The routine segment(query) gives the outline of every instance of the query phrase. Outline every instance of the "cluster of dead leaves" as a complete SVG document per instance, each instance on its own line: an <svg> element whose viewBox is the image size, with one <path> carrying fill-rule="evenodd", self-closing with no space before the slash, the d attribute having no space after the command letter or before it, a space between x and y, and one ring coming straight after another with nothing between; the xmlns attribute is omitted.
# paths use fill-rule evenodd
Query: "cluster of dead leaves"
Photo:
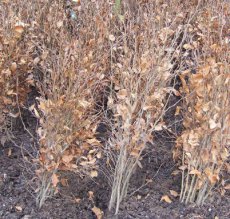
<svg viewBox="0 0 230 219"><path fill-rule="evenodd" d="M27 28L27 24L22 21L20 17L16 16L16 13L8 4L0 3L0 14L7 14L4 18L5 20L2 19L0 23L1 26L0 31L0 132L8 131L7 125L10 117L16 118L20 115L16 106L22 107L26 99L27 94L30 90L27 78L32 67L31 63L31 59L28 55L29 47L27 40L24 34ZM5 139L1 139L1 143L4 143Z"/></svg>
<svg viewBox="0 0 230 219"><path fill-rule="evenodd" d="M36 23L34 27L33 44L33 48L36 53L36 57L34 61L40 70L42 75L40 80L36 79L36 70L33 76L35 85L42 95L38 99L38 108L35 104L29 108L39 120L40 127L37 131L39 137L40 149L40 154L39 159L35 160L39 163L39 168L36 172L41 182L41 186L45 182L44 177L49 177L48 181L51 182L51 189L57 190L59 182L62 183L58 170L73 171L83 176L88 175L92 177L98 177L98 159L102 158L101 144L95 137L96 128L100 118L100 109L98 109L101 99L101 95L108 83L107 76L106 76L109 64L109 58L106 47L109 46L106 27L106 21L101 18L105 11L98 9L94 10L89 14L89 10L93 9L92 5L97 4L92 2L81 5L80 1L76 4L73 2L71 6L56 1L51 7L46 8L45 5L40 5L41 9L36 18ZM38 199L43 200L42 196L44 187L38 189ZM45 10L47 19L43 19ZM70 15L74 12L74 18ZM70 12L68 8L72 8ZM78 16L80 12L82 16ZM94 16L97 11L98 14Z"/></svg>
<svg viewBox="0 0 230 219"><path fill-rule="evenodd" d="M138 46L139 50L135 51L124 44L118 45L114 41L113 51L113 55L116 59L115 63L112 63L113 70L114 72L111 78L114 88L113 92L111 92L108 98L108 107L113 113L114 117L113 130L122 130L113 134L119 139L118 143L114 143L114 149L118 150L125 145L126 148L131 156L137 159L144 148L147 141L152 141L152 136L151 132L157 128L157 124L156 122L161 116L165 98L168 93L177 91L171 87L167 87L167 83L172 76L170 72L173 66L166 58L159 59L151 57L154 50L153 48L147 49L157 43L150 40L154 37L149 37L149 42L144 42L143 34L147 34L148 26L145 22L146 17L143 19L143 23L147 26L142 26L143 32L139 34L138 27L133 27L134 31L124 40L131 41L135 39L135 42ZM132 60L135 55L135 62Z"/></svg>
<svg viewBox="0 0 230 219"><path fill-rule="evenodd" d="M219 179L219 174L220 168L227 159L228 155L228 140L230 119L228 105L229 107L229 96L228 91L230 78L225 69L224 64L220 62L218 64L213 58L207 59L207 64L199 68L196 74L190 76L189 81L189 85L185 84L185 80L184 78L187 73L182 74L181 78L184 83L185 90L189 96L185 99L188 106L188 110L187 115L184 119L184 123L185 130L181 136L177 139L177 147L181 147L183 144L183 149L186 158L185 165L189 164L189 173L198 175L200 178L203 174L208 178L211 184L215 184ZM216 165L215 170L209 170L212 165ZM196 169L198 165L200 169ZM199 182L199 186L203 185Z"/></svg>
<svg viewBox="0 0 230 219"><path fill-rule="evenodd" d="M177 139L176 150L174 154L175 158L177 157L179 150L183 151L183 165L179 168L183 171L187 171L188 174L197 178L196 183L192 185L198 193L201 190L208 184L210 189L220 181L220 174L223 166L229 155L229 141L230 125L229 102L230 98L229 93L230 82L229 71L229 63L218 61L216 57L211 57L206 59L205 63L198 68L196 73L192 74L188 71L183 72L180 76L182 83L182 89L186 96L185 100L186 110L183 124L185 128L181 136ZM194 201L194 195L189 201ZM189 78L186 82L186 77Z"/></svg>
<svg viewBox="0 0 230 219"><path fill-rule="evenodd" d="M13 9L15 5L7 0L7 3L0 3L1 9L7 12L7 22L0 23L0 131L6 122L5 115L18 116L18 112L11 111L11 107L15 107L17 102L22 105L29 90L28 86L36 86L42 96L38 100L38 108L34 105L29 108L39 120L41 127L37 130L41 147L38 161L41 167L36 171L39 177L46 172L51 173L51 185L56 188L61 179L57 175L57 170L69 170L97 177L98 173L97 160L102 156L100 143L94 136L99 119L95 112L96 106L101 94L105 87L111 84L113 88L108 98L108 108L113 114L113 136L110 140L112 150L118 151L124 146L131 157L138 160L147 141L152 141L152 130L161 130L163 126L161 119L163 113L165 96L170 92L179 97L180 93L168 85L173 69L172 60L180 55L180 49L176 46L178 39L174 36L179 36L185 27L181 23L190 13L190 4L185 3L173 12L168 11L170 4L157 1L149 5L155 9L154 15L151 21L146 10L148 1L141 1L142 12L138 22L131 23L133 14L124 14L119 24L113 15L110 4L103 1L89 1L83 5L80 1L72 1L71 6L55 1L50 6L50 1L37 2L32 6L25 0L23 4L27 6L18 13L22 17L17 17ZM188 175L197 176L196 186L198 191L207 181L213 187L220 179L220 172L228 157L229 133L229 64L219 58L220 53L227 53L229 39L226 34L228 30L225 19L229 14L228 6L224 4L221 10L224 14L223 19L213 16L212 7L207 7L197 19L194 25L188 24L186 28L189 34L194 35L194 40L183 45L186 55L201 48L209 53L209 58L205 58L199 66L195 75L185 70L180 76L182 83L181 93L186 95L185 102L184 131L177 141L174 157L184 154L183 163L180 169L188 172ZM91 210L100 218L103 213L95 207ZM223 34L223 42L218 42L219 32ZM162 201L171 202L168 196L163 196ZM176 5L177 0L172 0L170 5ZM127 35L121 35L126 27Z"/></svg>
<svg viewBox="0 0 230 219"><path fill-rule="evenodd" d="M113 71L111 79L113 87L108 98L108 107L113 113L113 120L111 124L112 133L108 143L110 148L116 156L114 172L112 193L110 201L110 209L116 205L116 212L119 207L119 204L125 196L130 178L136 165L142 168L141 162L141 155L146 146L146 142L153 142L152 132L162 130L165 126L163 121L163 117L166 110L166 100L169 95L173 95L180 96L180 93L170 85L170 81L175 75L173 69L180 52L178 41L178 37L181 33L184 27L180 23L183 19L186 20L186 13L177 14L177 9L182 11L183 5L180 9L176 8L171 9L168 4L161 1L150 2L149 0L141 3L137 2L139 11L137 21L133 22L133 14L128 12L123 14L124 23L120 22L110 32L109 39L111 42L111 67ZM151 10L151 20L149 18ZM127 34L122 35L123 31ZM120 31L115 30L120 28Z"/></svg>
<svg viewBox="0 0 230 219"><path fill-rule="evenodd" d="M94 136L99 118L100 110L95 111L97 104L101 99L100 95L107 83L106 75L108 68L109 51L105 46L109 46L106 21L101 18L108 15L107 11L102 9L101 2L91 2L81 5L80 1L72 2L70 7L68 1L61 2L55 1L51 4L49 0L35 3L24 1L5 1L0 3L0 13L6 15L7 22L1 21L0 33L0 132L6 125L6 116L18 117L20 113L11 110L23 105L32 85L41 95L29 109L39 121L40 126L37 131L40 145L40 155L35 161L39 163L39 168L36 172L42 181L44 176L51 176L50 180L53 187L57 187L59 180L57 170L69 170L93 177L98 177L97 160L101 158L100 142ZM5 137L0 142L5 143ZM15 8L19 8L16 15ZM75 13L74 20L71 13ZM97 10L94 9L97 3Z"/></svg>
<svg viewBox="0 0 230 219"><path fill-rule="evenodd" d="M205 58L201 56L198 59L200 64L195 71L185 70L180 75L180 79L182 83L181 93L185 95L184 107L185 109L183 124L185 128L181 136L178 137L176 147L174 151L174 159L178 159L178 156L181 156L182 164L179 168L182 172L182 183L181 200L188 202L195 202L198 204L202 204L209 194L211 190L216 184L221 182L221 172L227 161L229 154L230 114L229 108L230 104L230 97L229 93L230 83L229 71L230 67L228 54L229 48L229 44L227 38L227 24L228 8L227 4L222 4L216 3L216 4L203 10L197 18L197 22L189 27L189 31L195 36L195 40L184 45L183 48L192 54L199 50L209 54ZM222 20L218 19L215 9L223 6L222 16ZM218 33L222 29L222 38L220 39ZM188 66L194 64L187 62Z"/></svg>

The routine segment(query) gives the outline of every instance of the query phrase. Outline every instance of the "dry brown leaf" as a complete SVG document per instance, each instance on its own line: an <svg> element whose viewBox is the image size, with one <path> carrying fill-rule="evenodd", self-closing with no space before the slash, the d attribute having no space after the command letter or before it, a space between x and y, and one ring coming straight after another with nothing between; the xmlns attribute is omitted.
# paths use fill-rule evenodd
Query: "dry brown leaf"
<svg viewBox="0 0 230 219"><path fill-rule="evenodd" d="M212 148L211 153L212 160L215 164L216 163L219 155L219 152L217 148Z"/></svg>
<svg viewBox="0 0 230 219"><path fill-rule="evenodd" d="M91 103L85 100L79 100L78 102L80 106L83 106L81 107L86 108L90 106L91 104Z"/></svg>
<svg viewBox="0 0 230 219"><path fill-rule="evenodd" d="M198 182L196 188L199 189L204 185L204 180L198 180Z"/></svg>
<svg viewBox="0 0 230 219"><path fill-rule="evenodd" d="M172 87L168 87L163 89L168 93L172 92L175 96L181 96L180 92L174 88Z"/></svg>
<svg viewBox="0 0 230 219"><path fill-rule="evenodd" d="M179 196L178 192L174 191L175 190L170 190L170 194L175 197L178 197Z"/></svg>
<svg viewBox="0 0 230 219"><path fill-rule="evenodd" d="M95 206L90 210L92 210L95 215L96 215L97 219L102 219L103 213L103 211Z"/></svg>
<svg viewBox="0 0 230 219"><path fill-rule="evenodd" d="M87 139L86 142L89 144L100 145L100 141L99 141L95 138L91 139Z"/></svg>
<svg viewBox="0 0 230 219"><path fill-rule="evenodd" d="M89 161L84 161L80 162L80 165L83 166L91 165L95 163L96 162L96 158L93 159Z"/></svg>
<svg viewBox="0 0 230 219"><path fill-rule="evenodd" d="M224 148L222 152L220 154L223 161L225 161L229 156L229 152L227 148Z"/></svg>
<svg viewBox="0 0 230 219"><path fill-rule="evenodd" d="M164 195L163 197L162 195L161 201L164 201L168 203L172 203L172 200L167 196L169 195Z"/></svg>
<svg viewBox="0 0 230 219"><path fill-rule="evenodd" d="M204 171L212 185L213 185L219 181L219 177L218 174L213 173L213 172L210 168L206 168Z"/></svg>
<svg viewBox="0 0 230 219"><path fill-rule="evenodd" d="M93 149L89 151L88 154L94 154L96 151L96 149Z"/></svg>
<svg viewBox="0 0 230 219"><path fill-rule="evenodd" d="M209 150L205 148L206 149L202 149L201 152L201 158L204 163L208 163L210 159L210 154Z"/></svg>
<svg viewBox="0 0 230 219"><path fill-rule="evenodd" d="M40 117L39 113L35 107L33 110L33 111L36 117L39 119Z"/></svg>
<svg viewBox="0 0 230 219"><path fill-rule="evenodd" d="M208 112L208 110L209 110L211 105L211 101L207 103L202 105L202 109L204 112Z"/></svg>
<svg viewBox="0 0 230 219"><path fill-rule="evenodd" d="M7 140L7 137L3 135L4 136L1 136L0 142L2 146L4 146Z"/></svg>
<svg viewBox="0 0 230 219"><path fill-rule="evenodd" d="M63 155L62 160L63 161L66 163L70 163L73 159L73 155Z"/></svg>
<svg viewBox="0 0 230 219"><path fill-rule="evenodd" d="M121 117L126 118L129 113L129 110L127 106L126 105L118 104L115 106L117 107L117 111L118 115L123 116Z"/></svg>
<svg viewBox="0 0 230 219"><path fill-rule="evenodd" d="M212 185L216 184L219 180L220 179L218 175L216 174L212 174L214 175L208 176L208 177Z"/></svg>
<svg viewBox="0 0 230 219"><path fill-rule="evenodd" d="M226 184L228 185L224 186L224 189L229 190L230 190L230 184Z"/></svg>
<svg viewBox="0 0 230 219"><path fill-rule="evenodd" d="M164 129L162 128L166 128L166 127L164 122L161 122L157 124L154 128L155 131L160 131Z"/></svg>
<svg viewBox="0 0 230 219"><path fill-rule="evenodd" d="M196 132L192 130L189 134L188 142L192 147L196 147L199 146L199 141L200 143L199 138L199 134Z"/></svg>
<svg viewBox="0 0 230 219"><path fill-rule="evenodd" d="M74 202L78 204L82 201L81 200L80 198L74 198Z"/></svg>
<svg viewBox="0 0 230 219"><path fill-rule="evenodd" d="M168 27L166 27L162 29L159 35L160 40L164 42L171 36L173 35L174 31Z"/></svg>
<svg viewBox="0 0 230 219"><path fill-rule="evenodd" d="M228 173L230 173L230 164L226 163L224 164L226 165L224 165L227 172Z"/></svg>
<svg viewBox="0 0 230 219"><path fill-rule="evenodd" d="M182 165L184 166L180 166L179 169L182 170L186 170L187 169L187 165Z"/></svg>
<svg viewBox="0 0 230 219"><path fill-rule="evenodd" d="M176 116L180 114L181 107L179 106L176 107L175 116Z"/></svg>
<svg viewBox="0 0 230 219"><path fill-rule="evenodd" d="M21 206L17 205L16 204L15 208L18 212L22 212L22 210L23 210Z"/></svg>
<svg viewBox="0 0 230 219"><path fill-rule="evenodd" d="M193 171L192 169L189 173L189 174L194 175L201 176L201 172L199 170L195 169Z"/></svg>
<svg viewBox="0 0 230 219"><path fill-rule="evenodd" d="M57 28L61 28L63 25L63 21L61 20L62 21L58 21L57 24Z"/></svg>
<svg viewBox="0 0 230 219"><path fill-rule="evenodd" d="M190 44L185 44L184 43L183 48L187 50L191 50L195 48Z"/></svg>
<svg viewBox="0 0 230 219"><path fill-rule="evenodd" d="M216 122L212 119L209 120L209 125L210 129L212 129L216 128L217 125Z"/></svg>
<svg viewBox="0 0 230 219"><path fill-rule="evenodd" d="M36 65L40 62L40 58L38 57L37 57L33 60L33 64Z"/></svg>
<svg viewBox="0 0 230 219"><path fill-rule="evenodd" d="M127 97L128 93L126 89L123 89L119 90L119 91L117 95L117 98L123 100Z"/></svg>
<svg viewBox="0 0 230 219"><path fill-rule="evenodd" d="M19 34L22 34L24 31L24 27L22 25L18 25L14 27L14 31Z"/></svg>
<svg viewBox="0 0 230 219"><path fill-rule="evenodd" d="M110 95L108 98L108 103L107 103L109 108L112 108L114 103L114 101L112 97Z"/></svg>
<svg viewBox="0 0 230 219"><path fill-rule="evenodd" d="M222 197L225 196L226 192L226 190L222 188L220 190L220 194Z"/></svg>
<svg viewBox="0 0 230 219"><path fill-rule="evenodd" d="M182 172L178 170L174 170L171 174L171 175L175 175L174 176L179 174L180 173Z"/></svg>
<svg viewBox="0 0 230 219"><path fill-rule="evenodd" d="M94 196L94 192L92 191L88 191L89 200L92 200L93 201Z"/></svg>
<svg viewBox="0 0 230 219"><path fill-rule="evenodd" d="M150 105L145 105L143 108L144 111L153 110L154 108L154 106Z"/></svg>
<svg viewBox="0 0 230 219"><path fill-rule="evenodd" d="M10 67L11 72L13 73L17 70L17 66L16 62L13 62Z"/></svg>
<svg viewBox="0 0 230 219"><path fill-rule="evenodd" d="M60 181L63 187L64 185L64 187L67 186L68 186L68 179L62 178Z"/></svg>
<svg viewBox="0 0 230 219"><path fill-rule="evenodd" d="M130 154L132 156L137 157L135 158L139 157L140 150L136 149L133 149Z"/></svg>
<svg viewBox="0 0 230 219"><path fill-rule="evenodd" d="M96 156L99 160L102 156L102 152L100 150L96 155Z"/></svg>
<svg viewBox="0 0 230 219"><path fill-rule="evenodd" d="M49 53L48 51L44 51L41 56L41 59L44 60L46 59Z"/></svg>
<svg viewBox="0 0 230 219"><path fill-rule="evenodd" d="M115 41L115 36L111 34L109 36L109 40L113 42Z"/></svg>
<svg viewBox="0 0 230 219"><path fill-rule="evenodd" d="M8 154L7 154L9 158L12 154L12 148L9 148L8 150Z"/></svg>
<svg viewBox="0 0 230 219"><path fill-rule="evenodd" d="M90 172L90 176L93 178L98 176L98 172L95 170L94 170Z"/></svg>
<svg viewBox="0 0 230 219"><path fill-rule="evenodd" d="M146 183L152 183L154 181L151 179L146 179Z"/></svg>
<svg viewBox="0 0 230 219"><path fill-rule="evenodd" d="M53 174L52 177L52 183L54 187L56 187L59 181L57 174Z"/></svg>

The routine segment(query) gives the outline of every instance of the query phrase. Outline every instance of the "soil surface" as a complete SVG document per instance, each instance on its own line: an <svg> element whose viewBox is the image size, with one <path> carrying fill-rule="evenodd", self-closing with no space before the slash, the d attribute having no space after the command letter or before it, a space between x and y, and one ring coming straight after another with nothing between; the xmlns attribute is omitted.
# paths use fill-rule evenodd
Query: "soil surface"
<svg viewBox="0 0 230 219"><path fill-rule="evenodd" d="M207 219L230 219L230 196L228 192L223 198L214 193L207 204L201 207L197 207L194 205L184 205L179 202L178 197L173 197L170 193L170 189L179 192L180 186L180 175L173 176L172 173L176 168L172 158L173 137L165 132L155 134L155 143L149 145L144 154L141 163L143 168L138 168L131 181L129 195L124 201L121 206L119 215L115 216L107 211L107 207L110 193L110 188L104 174L100 173L98 178L94 180L87 178L82 178L70 172L62 173L62 179L66 182L59 186L59 193L47 200L41 209L36 208L36 188L37 188L35 171L36 167L33 160L37 155L37 150L36 137L34 140L28 132L24 130L21 121L17 121L13 131L14 137L13 142L8 142L4 146L0 145L0 219L93 219L97 216L90 210L95 206L103 210L105 219L146 219L175 219L179 218L188 219ZM26 111L23 116L23 120L26 127L35 137L35 129L38 124L34 118ZM168 203L161 201L162 195L168 195L173 203ZM179 121L173 120L173 126L180 123L180 117Z"/></svg>

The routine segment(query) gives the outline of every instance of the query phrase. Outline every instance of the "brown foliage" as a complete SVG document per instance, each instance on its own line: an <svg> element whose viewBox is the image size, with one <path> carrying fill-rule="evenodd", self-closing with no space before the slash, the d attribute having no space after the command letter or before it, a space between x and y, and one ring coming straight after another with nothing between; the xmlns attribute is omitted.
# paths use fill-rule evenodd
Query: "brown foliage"
<svg viewBox="0 0 230 219"><path fill-rule="evenodd" d="M108 154L106 168L112 168L110 210L115 206L117 214L122 199L126 196L130 178L137 166L141 167L141 157L147 142L153 141L152 132L165 127L163 116L167 112L168 96L172 95L181 96L184 104L175 111L177 115L183 112L184 118L184 131L177 139L173 157L179 163L182 174L181 202L203 204L216 184L221 181L221 172L227 162L229 147L230 118L229 113L229 63L229 5L225 0L211 1L181 1L177 0L161 1L89 1L85 0L79 1L46 0L40 1L13 0L0 2L0 132L6 132L11 117L21 116L20 112L31 86L36 88L40 95L36 103L29 108L39 120L38 136L39 140L39 155L36 159L38 167L36 173L39 180L38 197L39 207L43 204L46 198L54 192L58 192L58 185L60 181L59 170L73 171L82 176L98 177L99 168L98 161L104 154ZM95 137L96 127L103 117L107 123L111 132L104 148ZM182 85L179 91L174 88L171 82L179 74ZM92 211L101 219L103 212L95 206ZM162 200L169 203L172 201L163 195ZM6 137L1 137L1 143L4 144ZM104 101L106 106L100 103Z"/></svg>
<svg viewBox="0 0 230 219"><path fill-rule="evenodd" d="M195 202L199 205L203 204L212 191L215 185L221 181L221 172L227 160L229 151L229 139L230 129L229 116L230 96L229 92L230 84L229 72L230 68L229 57L229 46L226 40L228 30L227 29L228 24L227 19L228 14L227 9L227 4L223 2L218 2L213 5L204 9L201 12L197 17L197 28L190 27L194 30L193 35L198 36L197 40L184 45L186 50L191 50L194 55L199 50L200 53L196 61L198 65L195 74L191 74L190 70L183 71L180 76L182 83L182 87L181 91L185 94L184 108L186 109L184 115L184 120L183 124L185 128L182 134L177 140L176 149L174 152L174 159L182 150L182 165L180 168L182 171L182 186L180 198L182 202ZM216 10L223 6L221 14L217 14ZM196 49L194 45L200 45ZM221 37L219 34L221 30Z"/></svg>

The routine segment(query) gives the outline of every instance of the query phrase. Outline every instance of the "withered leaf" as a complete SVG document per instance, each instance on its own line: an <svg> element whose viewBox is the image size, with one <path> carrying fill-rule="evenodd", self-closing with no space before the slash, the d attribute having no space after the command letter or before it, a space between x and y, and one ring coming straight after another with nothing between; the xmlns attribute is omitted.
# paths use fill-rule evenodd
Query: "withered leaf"
<svg viewBox="0 0 230 219"><path fill-rule="evenodd" d="M66 187L64 186L68 186L68 179L62 178L61 177L60 184L61 182L62 186Z"/></svg>
<svg viewBox="0 0 230 219"><path fill-rule="evenodd" d="M16 204L15 208L18 212L22 212L22 210L23 210L21 206L17 205Z"/></svg>
<svg viewBox="0 0 230 219"><path fill-rule="evenodd" d="M162 195L161 201L164 201L168 203L172 203L172 200L167 196L169 195L164 195L163 197Z"/></svg>
<svg viewBox="0 0 230 219"><path fill-rule="evenodd" d="M109 40L113 42L115 41L115 36L111 34L109 36Z"/></svg>
<svg viewBox="0 0 230 219"><path fill-rule="evenodd" d="M64 155L62 156L62 160L66 163L68 163L72 161L73 159L73 155L69 154L71 155Z"/></svg>
<svg viewBox="0 0 230 219"><path fill-rule="evenodd" d="M14 27L14 31L17 33L22 34L24 31L24 27L21 25L17 25Z"/></svg>
<svg viewBox="0 0 230 219"><path fill-rule="evenodd" d="M10 67L11 72L14 73L16 71L17 67L17 66L16 62L13 62Z"/></svg>
<svg viewBox="0 0 230 219"><path fill-rule="evenodd" d="M230 184L226 184L228 185L224 186L224 189L229 190L230 190Z"/></svg>
<svg viewBox="0 0 230 219"><path fill-rule="evenodd" d="M171 175L175 175L174 176L179 174L180 173L182 172L178 170L174 170L171 174Z"/></svg>
<svg viewBox="0 0 230 219"><path fill-rule="evenodd" d="M214 119L210 119L209 122L210 129L214 129L220 125L221 124L216 123Z"/></svg>
<svg viewBox="0 0 230 219"><path fill-rule="evenodd" d="M117 95L117 98L122 100L126 98L128 94L127 90L126 89L123 89L119 90L119 91Z"/></svg>
<svg viewBox="0 0 230 219"><path fill-rule="evenodd" d="M53 174L52 177L52 183L54 187L56 187L59 181L57 174Z"/></svg>
<svg viewBox="0 0 230 219"><path fill-rule="evenodd" d="M90 210L92 210L95 215L96 215L97 219L102 219L103 213L103 211L95 206Z"/></svg>
<svg viewBox="0 0 230 219"><path fill-rule="evenodd" d="M178 106L176 107L175 116L176 116L180 114L181 108L182 107Z"/></svg>
<svg viewBox="0 0 230 219"><path fill-rule="evenodd" d="M95 170L94 170L90 172L90 176L93 178L98 176L98 172Z"/></svg>
<svg viewBox="0 0 230 219"><path fill-rule="evenodd" d="M201 176L201 172L199 170L195 169L193 171L192 169L189 173L189 174L194 175Z"/></svg>
<svg viewBox="0 0 230 219"><path fill-rule="evenodd" d="M190 44L185 44L184 43L183 48L187 50L191 50L195 48Z"/></svg>
<svg viewBox="0 0 230 219"><path fill-rule="evenodd" d="M93 200L94 196L94 192L92 191L88 191L88 195L90 200Z"/></svg>
<svg viewBox="0 0 230 219"><path fill-rule="evenodd" d="M184 166L180 166L179 169L182 170L186 170L187 169L187 165L182 165Z"/></svg>
<svg viewBox="0 0 230 219"><path fill-rule="evenodd" d="M179 196L178 192L174 191L175 190L170 190L170 194L175 197L178 197Z"/></svg>

